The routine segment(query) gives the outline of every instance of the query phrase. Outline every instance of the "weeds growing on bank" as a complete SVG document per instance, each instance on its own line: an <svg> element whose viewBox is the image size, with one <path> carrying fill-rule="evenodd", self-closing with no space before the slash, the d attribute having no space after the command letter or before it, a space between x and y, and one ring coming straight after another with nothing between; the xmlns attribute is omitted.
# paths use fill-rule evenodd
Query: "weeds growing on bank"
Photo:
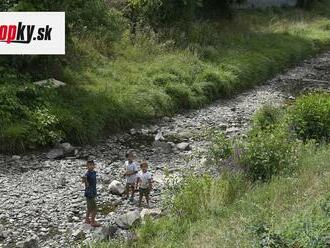
<svg viewBox="0 0 330 248"><path fill-rule="evenodd" d="M144 30L139 30L134 38L126 32L119 41L114 41L110 46L86 35L81 38L72 38L76 52L73 60L80 60L82 66L67 65L61 79L70 85L61 89L52 91L44 97L43 90L21 83L32 81L28 75L16 75L4 70L1 78L0 91L1 96L0 113L1 118L0 133L0 150L10 152L23 151L28 148L34 148L55 143L61 140L76 143L84 143L96 141L104 131L112 132L165 115L170 115L185 108L197 108L217 98L229 96L259 83L295 63L328 47L330 40L330 21L321 10L330 6L325 0L312 12L293 9L276 9L264 11L239 12L232 20L206 21L197 22L185 31L174 27L157 34ZM33 128L39 126L40 130Z"/></svg>

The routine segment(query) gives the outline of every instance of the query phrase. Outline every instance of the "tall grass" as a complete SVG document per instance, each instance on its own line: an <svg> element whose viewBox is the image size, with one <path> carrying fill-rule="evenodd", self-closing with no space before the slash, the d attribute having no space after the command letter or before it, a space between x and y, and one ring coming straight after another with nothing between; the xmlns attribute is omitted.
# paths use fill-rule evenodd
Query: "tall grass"
<svg viewBox="0 0 330 248"><path fill-rule="evenodd" d="M323 1L314 12L292 9L279 9L263 11L249 11L239 12L231 21L197 21L184 30L174 27L156 34L150 31L140 30L133 38L127 31L121 40L109 45L86 35L81 39L77 38L73 40L76 51L76 59L82 62L80 67L68 65L64 71L62 80L70 85L55 93L56 97L46 99L40 107L47 105L50 115L54 115L59 122L57 126L63 135L63 140L79 143L94 142L106 131L111 132L166 115L170 115L183 109L200 107L219 97L227 97L257 84L297 62L330 46L330 21L321 10L330 6L327 1ZM11 128L19 122L26 126L31 124L31 116L13 116L11 120L1 125L1 151L15 151L39 145L29 143L29 132ZM50 144L58 141L54 139L40 142ZM7 135L7 129L12 129L11 136ZM5 92L8 87L1 85ZM90 44L96 44L97 49ZM10 146L5 145L14 141Z"/></svg>

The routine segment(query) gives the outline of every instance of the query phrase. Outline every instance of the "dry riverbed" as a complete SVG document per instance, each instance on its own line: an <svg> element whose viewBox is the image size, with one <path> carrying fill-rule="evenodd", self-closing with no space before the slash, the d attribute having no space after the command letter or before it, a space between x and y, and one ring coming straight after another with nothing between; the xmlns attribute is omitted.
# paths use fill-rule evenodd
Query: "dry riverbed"
<svg viewBox="0 0 330 248"><path fill-rule="evenodd" d="M171 117L166 117L156 123L129 130L128 132L111 136L95 146L87 146L82 148L74 155L64 156L59 159L47 159L47 153L38 152L13 156L0 155L1 170L0 179L0 247L71 247L75 244L87 240L113 238L118 238L133 239L135 234L126 228L141 218L141 213L158 215L162 207L162 196L169 183L175 182L183 176L198 170L205 159L201 156L193 156L207 150L209 142L202 138L206 131L215 128L219 128L229 135L241 135L247 130L252 114L264 104L280 104L284 102L293 100L295 95L302 90L313 88L330 88L330 51L305 62L293 69L270 80L255 88L237 95L230 99L220 100L202 109L190 111ZM155 183L151 196L152 200L150 209L139 208L136 204L130 204L117 195L110 193L109 185L114 179L124 184L123 171L124 154L129 149L135 149L139 159L147 158L150 163L150 169L153 174ZM85 170L84 164L87 157L94 159L97 163L100 212L99 219L104 227L93 229L82 223L85 207L85 200L83 196L83 184L79 181ZM156 135L160 140L155 142Z"/></svg>

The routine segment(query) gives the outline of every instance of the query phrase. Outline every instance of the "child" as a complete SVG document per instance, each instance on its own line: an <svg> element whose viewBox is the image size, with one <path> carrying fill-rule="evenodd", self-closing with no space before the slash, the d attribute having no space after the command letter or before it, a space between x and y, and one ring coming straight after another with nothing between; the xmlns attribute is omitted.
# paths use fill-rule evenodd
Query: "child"
<svg viewBox="0 0 330 248"><path fill-rule="evenodd" d="M82 179L83 179L83 183L85 183L85 195L87 203L87 210L86 214L85 223L90 224L94 227L98 227L101 225L95 221L95 219L97 211L96 198L97 194L96 185L96 176L95 165L94 161L90 160L92 161L87 161L87 171L85 175Z"/></svg>
<svg viewBox="0 0 330 248"><path fill-rule="evenodd" d="M136 179L136 175L138 172L138 167L137 162L134 161L134 152L131 150L127 152L126 157L128 159L125 163L126 171L124 175L126 178L126 199L130 198L129 197L129 192L131 189L131 193L130 202L133 202L134 200L135 187Z"/></svg>
<svg viewBox="0 0 330 248"><path fill-rule="evenodd" d="M140 165L141 169L141 170L138 175L137 182L137 188L139 185L139 206L141 206L143 196L145 196L145 197L147 204L148 208L149 206L149 195L152 188L152 176L150 172L148 172L148 165L147 161L142 161Z"/></svg>

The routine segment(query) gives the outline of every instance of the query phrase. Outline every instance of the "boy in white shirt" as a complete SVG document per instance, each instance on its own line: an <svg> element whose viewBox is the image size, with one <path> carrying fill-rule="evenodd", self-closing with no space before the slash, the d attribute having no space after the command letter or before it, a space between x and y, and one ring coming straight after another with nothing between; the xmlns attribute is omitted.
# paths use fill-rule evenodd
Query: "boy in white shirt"
<svg viewBox="0 0 330 248"><path fill-rule="evenodd" d="M142 170L138 173L137 180L137 187L139 187L139 206L141 206L143 196L145 196L145 197L147 204L148 208L149 206L149 195L152 188L152 176L150 172L148 172L148 165L147 161L142 161L140 165L141 169Z"/></svg>
<svg viewBox="0 0 330 248"><path fill-rule="evenodd" d="M138 165L136 161L134 161L134 152L131 150L127 152L126 156L127 160L125 163L125 168L126 170L124 175L126 178L126 199L128 199L130 190L131 190L131 193L130 202L134 201L135 186L137 173L138 173Z"/></svg>

